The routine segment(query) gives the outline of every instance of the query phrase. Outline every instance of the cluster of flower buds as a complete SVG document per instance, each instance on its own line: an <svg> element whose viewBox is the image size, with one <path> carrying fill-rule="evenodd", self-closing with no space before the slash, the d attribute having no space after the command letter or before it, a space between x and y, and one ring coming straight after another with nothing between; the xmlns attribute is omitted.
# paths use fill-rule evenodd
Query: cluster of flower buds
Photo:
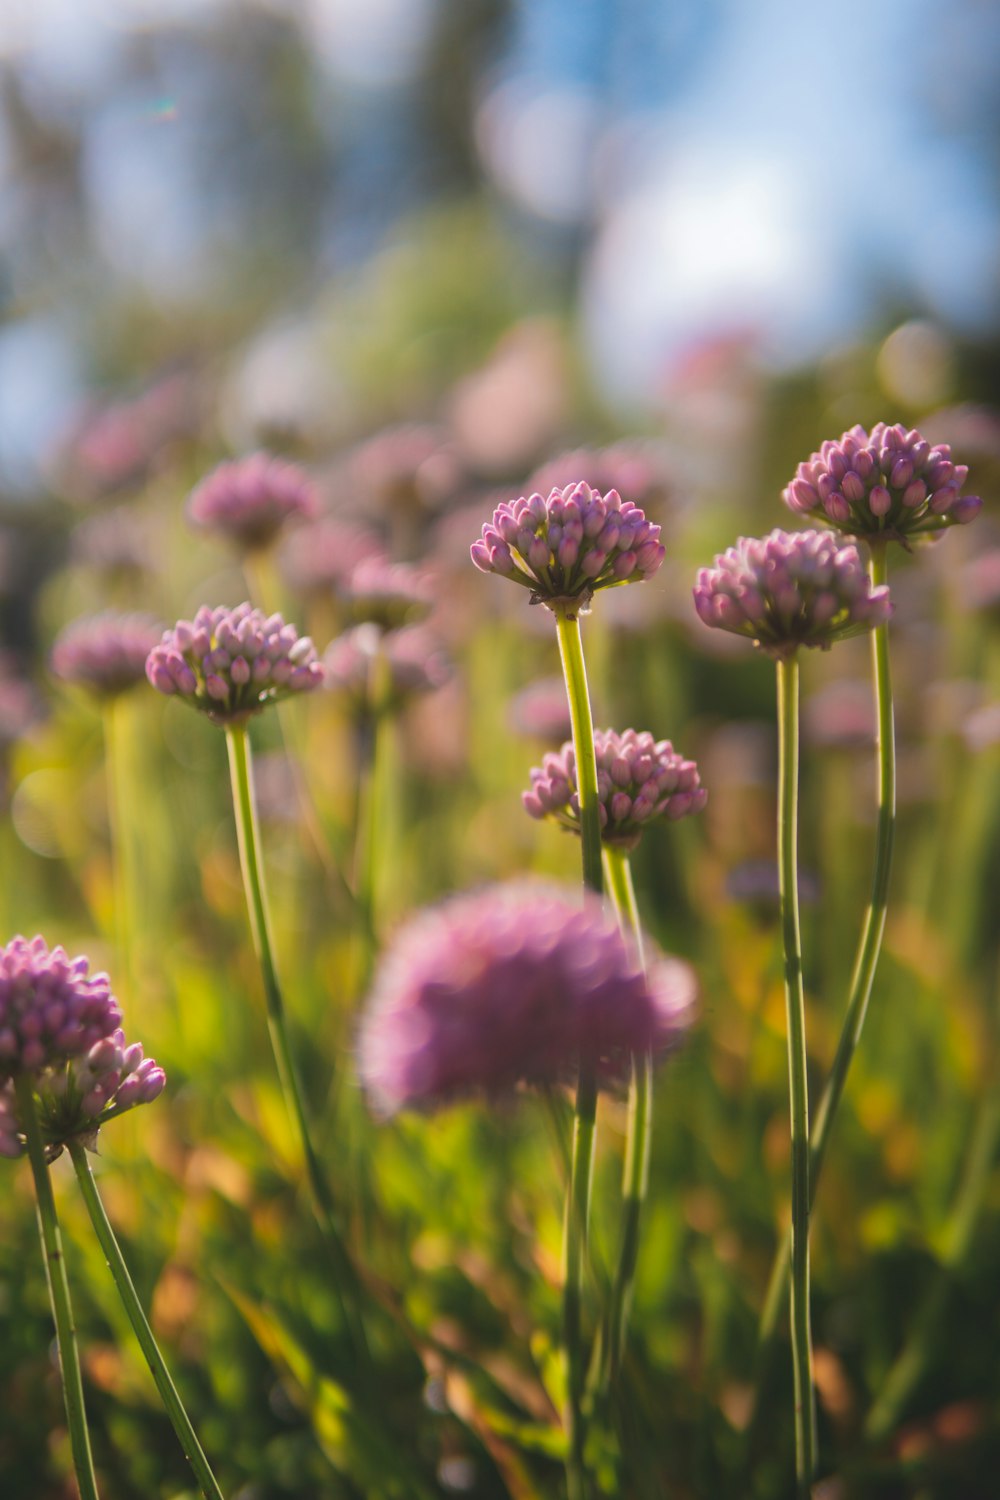
<svg viewBox="0 0 1000 1500"><path fill-rule="evenodd" d="M105 973L90 974L86 957L70 959L61 947L49 950L43 939L16 937L0 951L0 1156L19 1157L25 1147L13 1080L29 1078L42 1131L50 1158L70 1139L81 1138L91 1145L99 1128L107 1120L131 1108L154 1100L164 1088L165 1074L152 1058L145 1058L141 1044L128 1045L120 1027L121 1013Z"/></svg>
<svg viewBox="0 0 1000 1500"><path fill-rule="evenodd" d="M662 564L665 554L658 526L648 520L641 509L612 490L603 495L584 482L551 491L546 498L539 493L501 504L471 549L472 562L482 571L507 577L531 589L533 600L572 615L586 609L595 590L650 578Z"/></svg>
<svg viewBox="0 0 1000 1500"><path fill-rule="evenodd" d="M312 519L317 513L318 503L312 480L298 465L262 452L238 460L221 464L194 488L188 502L188 517L197 526L217 532L243 552L268 548L288 521Z"/></svg>
<svg viewBox="0 0 1000 1500"><path fill-rule="evenodd" d="M782 495L791 510L821 519L847 535L903 540L972 521L982 507L981 498L960 493L968 474L967 466L954 464L948 444L931 445L918 431L877 422L870 434L860 425L855 426L835 441L827 441L801 465Z"/></svg>
<svg viewBox="0 0 1000 1500"><path fill-rule="evenodd" d="M494 1097L522 1083L551 1084L570 1079L583 1058L605 1083L614 1083L627 1075L631 1053L649 1048L662 1051L678 1041L691 1020L695 990L692 971L683 962L653 955L646 970L596 898L577 899L544 883L524 882L457 897L412 919L399 933L381 963L363 1021L359 1044L359 1071L374 1108L387 1115L406 1107L428 1108L478 1091Z"/></svg>
<svg viewBox="0 0 1000 1500"><path fill-rule="evenodd" d="M145 670L148 680L160 693L175 695L220 724L236 722L289 695L318 688L324 677L312 639L299 636L294 625L285 623L280 613L267 616L244 602L235 608L201 606L192 621L182 621L163 634L162 641L150 651Z"/></svg>
<svg viewBox="0 0 1000 1500"><path fill-rule="evenodd" d="M143 681L147 656L160 638L162 626L151 617L143 614L103 613L72 622L56 639L51 654L51 669L60 680L82 686L100 698L113 698Z"/></svg>
<svg viewBox="0 0 1000 1500"><path fill-rule="evenodd" d="M430 578L405 564L394 564L375 556L362 559L350 574L340 591L341 601L353 624L371 623L384 631L392 631L426 620L433 607L433 590Z"/></svg>
<svg viewBox="0 0 1000 1500"><path fill-rule="evenodd" d="M801 646L827 648L836 641L887 621L892 609L887 586L872 588L856 546L844 543L828 532L808 531L792 534L777 529L762 539L739 538L736 545L717 557L713 567L700 569L693 595L697 613L705 624L746 636L777 660L790 657Z"/></svg>
<svg viewBox="0 0 1000 1500"><path fill-rule="evenodd" d="M650 733L628 729L620 734L613 730L595 730L599 812L603 843L628 851L635 847L649 821L658 816L673 821L704 808L708 793L701 786L697 764L678 755L669 741L655 741ZM533 818L552 818L563 827L578 834L581 829L575 754L572 742L566 742L559 751L545 755L542 766L531 769L531 789L521 794L524 807Z"/></svg>
<svg viewBox="0 0 1000 1500"><path fill-rule="evenodd" d="M334 639L323 654L324 684L331 690L345 694L359 713L397 710L412 698L437 690L449 680L453 671L443 649L434 637L420 627L384 634L375 624L362 624Z"/></svg>

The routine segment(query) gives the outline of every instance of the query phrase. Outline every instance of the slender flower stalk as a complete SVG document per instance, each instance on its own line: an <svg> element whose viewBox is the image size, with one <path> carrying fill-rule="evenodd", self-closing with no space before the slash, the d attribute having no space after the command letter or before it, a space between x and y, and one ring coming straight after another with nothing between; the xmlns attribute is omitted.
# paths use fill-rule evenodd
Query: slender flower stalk
<svg viewBox="0 0 1000 1500"><path fill-rule="evenodd" d="M71 1140L68 1148L87 1210L113 1277L126 1312L166 1410L205 1500L223 1500L223 1496L162 1356L139 1299L102 1201L83 1145L77 1140Z"/></svg>
<svg viewBox="0 0 1000 1500"><path fill-rule="evenodd" d="M567 1481L569 1500L586 1500L584 1391L586 1371L581 1322L583 1270L587 1246L596 1131L597 1084L593 1069L581 1058L575 1106L571 1164L564 1228L564 1286L563 1327L568 1369L568 1430ZM594 732L579 619L575 609L562 607L555 609L558 640L570 711L577 771L584 887L599 896L603 893L602 850Z"/></svg>
<svg viewBox="0 0 1000 1500"><path fill-rule="evenodd" d="M119 989L127 1001L130 996L133 982L133 894L136 890L132 825L128 812L128 770L126 762L129 745L129 701L123 694L107 700L103 705L105 764L114 902L114 927Z"/></svg>
<svg viewBox="0 0 1000 1500"><path fill-rule="evenodd" d="M791 1237L791 1328L795 1393L796 1479L799 1495L808 1500L816 1461L816 1440L809 1297L809 1134L807 1068L797 865L799 722L799 669L796 655L777 662L779 754L778 844L789 1072L792 1172Z"/></svg>
<svg viewBox="0 0 1000 1500"><path fill-rule="evenodd" d="M301 1145L317 1215L331 1254L334 1284L346 1328L365 1371L369 1373L370 1355L363 1325L356 1303L355 1273L342 1242L333 1192L313 1142L301 1085L289 1037L283 997L275 961L254 796L251 753L246 724L238 720L228 723L226 731L240 858L252 938L263 981L270 1038L282 1090Z"/></svg>
<svg viewBox="0 0 1000 1500"><path fill-rule="evenodd" d="M25 1142L34 1180L39 1228L51 1304L56 1331L59 1361L74 1467L81 1500L99 1500L88 1433L74 1318L58 1219L42 1134L36 1111L31 1076L23 1072L14 1081L19 1121Z"/></svg>
<svg viewBox="0 0 1000 1500"><path fill-rule="evenodd" d="M602 1386L606 1390L616 1381L623 1358L638 1256L640 1220L647 1193L651 1150L653 1109L653 1058L650 1048L633 1054L629 1100L625 1162L623 1172L623 1205L619 1255L613 1284L601 1375ZM606 846L604 855L607 883L623 934L635 945L639 958L643 963L643 948L629 854L620 848Z"/></svg>

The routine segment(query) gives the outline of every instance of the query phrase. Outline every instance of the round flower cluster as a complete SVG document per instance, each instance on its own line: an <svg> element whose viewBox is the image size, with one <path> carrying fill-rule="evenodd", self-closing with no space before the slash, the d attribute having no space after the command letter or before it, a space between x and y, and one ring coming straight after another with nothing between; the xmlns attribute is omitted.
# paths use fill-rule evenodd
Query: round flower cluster
<svg viewBox="0 0 1000 1500"><path fill-rule="evenodd" d="M501 504L482 530L482 538L471 545L471 558L477 569L510 578L532 590L533 601L574 614L586 609L595 590L650 578L662 564L666 552L659 539L661 528L648 520L641 509L612 490L603 495L584 482L551 490L546 499L539 493Z"/></svg>
<svg viewBox="0 0 1000 1500"><path fill-rule="evenodd" d="M165 1071L151 1058L145 1057L141 1043L128 1044L120 1027L97 1043L84 1055L31 1074L35 1105L49 1160L55 1159L65 1142L78 1137L92 1147L98 1131L107 1121L139 1105L152 1102L162 1093L166 1080ZM8 1080L0 1089L0 1156L11 1158L24 1154L25 1147L13 1084Z"/></svg>
<svg viewBox="0 0 1000 1500"><path fill-rule="evenodd" d="M391 631L425 620L433 608L433 590L429 578L404 564L393 564L380 557L369 557L360 561L350 574L341 591L341 598L352 621L357 624L370 622L384 631Z"/></svg>
<svg viewBox="0 0 1000 1500"><path fill-rule="evenodd" d="M143 680L147 656L160 637L162 627L151 617L143 614L120 614L105 612L72 622L57 638L52 649L51 664L53 673L64 681L85 687L99 697L115 697Z"/></svg>
<svg viewBox="0 0 1000 1500"><path fill-rule="evenodd" d="M693 595L697 613L705 624L747 636L775 659L787 659L801 646L827 648L835 641L887 621L892 609L887 586L872 588L856 546L842 543L830 532L808 531L790 534L777 529L762 539L739 538L736 545L717 557L713 567L700 569Z"/></svg>
<svg viewBox="0 0 1000 1500"><path fill-rule="evenodd" d="M192 621L179 621L150 652L146 664L146 677L161 694L176 695L221 725L238 721L296 692L313 690L323 681L323 671L311 638L298 636L296 626L285 623L280 613L268 617L245 602L234 608L201 606Z"/></svg>
<svg viewBox="0 0 1000 1500"><path fill-rule="evenodd" d="M651 1047L661 1051L678 1041L689 1023L696 991L692 971L681 961L655 956L646 971L596 897L587 897L583 904L546 883L524 882L456 897L410 921L399 933L381 963L361 1027L358 1069L375 1109L387 1115L406 1107L431 1107L480 1090L494 1096L522 1083L553 1084L571 1077L582 1058L608 1083L626 1077L631 1053Z"/></svg>
<svg viewBox="0 0 1000 1500"><path fill-rule="evenodd" d="M952 461L949 444L931 445L918 431L877 422L870 434L858 424L835 441L827 441L798 468L795 477L782 493L786 504L794 511L821 519L848 535L896 539L924 535L973 520L983 506L980 497L961 494L969 469Z"/></svg>
<svg viewBox="0 0 1000 1500"><path fill-rule="evenodd" d="M372 710L376 694L381 696L381 708L389 710L397 709L411 698L437 690L449 680L452 670L445 653L434 637L419 627L385 635L375 624L363 624L343 634L330 643L323 657L324 679L327 687L348 695L357 711ZM380 662L384 664L385 680L380 684L377 680Z"/></svg>
<svg viewBox="0 0 1000 1500"><path fill-rule="evenodd" d="M0 950L0 1078L9 1078L65 1063L88 1052L96 1044L116 1031L122 1019L119 1007L111 992L107 974L90 974L86 957L69 958L60 945L50 951L40 935L29 941L18 935Z"/></svg>
<svg viewBox="0 0 1000 1500"><path fill-rule="evenodd" d="M194 488L188 502L188 516L195 525L220 533L244 552L268 547L286 523L294 519L311 519L317 514L318 506L312 480L298 465L261 452L242 459L221 464Z"/></svg>
<svg viewBox="0 0 1000 1500"><path fill-rule="evenodd" d="M602 842L627 851L635 848L647 823L658 815L673 821L704 808L708 793L701 786L697 764L677 754L668 740L655 741L650 733L628 729L620 734L613 730L594 730ZM569 831L580 833L580 816L575 754L572 742L566 742L559 752L546 754L541 767L530 770L531 788L522 794L523 805L533 818L551 817Z"/></svg>
<svg viewBox="0 0 1000 1500"><path fill-rule="evenodd" d="M298 593L323 594L343 586L360 561L368 557L381 556L381 544L372 532L354 523L324 518L311 524L296 528L282 546L280 561L283 573L291 588Z"/></svg>

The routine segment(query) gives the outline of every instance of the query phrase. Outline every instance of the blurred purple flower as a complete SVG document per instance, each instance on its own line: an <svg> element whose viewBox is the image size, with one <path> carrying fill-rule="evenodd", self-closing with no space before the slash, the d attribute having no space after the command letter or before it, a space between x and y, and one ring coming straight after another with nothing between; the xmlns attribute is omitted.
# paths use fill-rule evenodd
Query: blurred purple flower
<svg viewBox="0 0 1000 1500"><path fill-rule="evenodd" d="M324 678L312 639L299 636L294 624L286 624L279 613L268 617L245 602L234 608L201 606L193 621L179 621L149 653L145 669L148 680L159 692L179 697L220 725L236 722L295 693L316 689Z"/></svg>
<svg viewBox="0 0 1000 1500"><path fill-rule="evenodd" d="M92 403L81 413L55 458L58 484L77 500L91 500L142 481L156 465L167 445L195 431L201 422L201 394L190 372L175 370L138 395L99 406Z"/></svg>
<svg viewBox="0 0 1000 1500"><path fill-rule="evenodd" d="M40 709L37 697L30 683L18 674L13 665L13 661L6 653L0 652L0 755L23 736L39 718Z"/></svg>
<svg viewBox="0 0 1000 1500"><path fill-rule="evenodd" d="M300 593L327 593L341 586L362 560L381 555L381 543L371 531L350 523L325 518L295 529L282 546L280 560L283 573L292 588Z"/></svg>
<svg viewBox="0 0 1000 1500"><path fill-rule="evenodd" d="M545 494L554 489L577 483L581 478L594 489L602 493L612 490L634 497L636 504L646 507L662 499L667 491L667 483L660 458L651 446L637 442L622 441L600 449L580 448L568 451L549 460L536 469L528 481L530 490Z"/></svg>
<svg viewBox="0 0 1000 1500"><path fill-rule="evenodd" d="M113 579L122 578L130 581L152 572L155 568L158 548L149 517L123 505L90 517L74 528L70 542L71 553L75 561Z"/></svg>
<svg viewBox="0 0 1000 1500"><path fill-rule="evenodd" d="M514 695L508 706L508 721L513 731L523 737L539 739L559 746L572 735L572 726L565 684L561 677L552 676L536 680Z"/></svg>
<svg viewBox="0 0 1000 1500"><path fill-rule="evenodd" d="M413 423L390 427L372 436L355 451L350 462L351 480L369 493L377 508L390 513L396 509L436 510L456 490L461 474L461 467L457 452L443 429L427 424Z"/></svg>
<svg viewBox="0 0 1000 1500"><path fill-rule="evenodd" d="M195 525L219 533L243 552L267 548L287 523L294 520L312 520L317 513L318 501L312 480L298 465L260 451L240 460L223 463L202 480L188 498L188 516Z"/></svg>
<svg viewBox="0 0 1000 1500"><path fill-rule="evenodd" d="M143 614L117 614L111 611L75 620L61 632L54 643L51 655L51 667L54 674L63 681L84 687L100 698L111 698L125 692L143 680L147 657L161 636L162 626L151 617Z"/></svg>
<svg viewBox="0 0 1000 1500"><path fill-rule="evenodd" d="M432 582L427 576L404 564L393 564L376 556L360 560L338 592L352 624L372 623L387 632L424 621L432 611L434 595Z"/></svg>
<svg viewBox="0 0 1000 1500"><path fill-rule="evenodd" d="M595 590L650 578L660 566L665 556L658 526L647 520L641 509L612 490L603 495L583 482L550 491L547 498L538 493L498 505L491 523L483 524L482 538L471 545L472 562L482 571L509 578L532 590L532 601L578 613L587 610Z"/></svg>
<svg viewBox="0 0 1000 1500"><path fill-rule="evenodd" d="M952 462L949 444L932 445L917 431L877 422L870 434L858 424L835 441L827 441L801 465L783 493L784 502L794 511L826 522L847 535L902 540L935 532L973 520L983 505L979 497L960 494L969 470Z"/></svg>
<svg viewBox="0 0 1000 1500"><path fill-rule="evenodd" d="M763 539L740 538L736 545L717 557L713 567L700 569L694 591L695 608L703 623L748 637L775 659L787 659L801 646L827 648L834 642L888 620L892 608L887 587L872 588L856 546L844 543L829 532L810 531L791 533L775 530Z"/></svg>
<svg viewBox="0 0 1000 1500"><path fill-rule="evenodd" d="M349 696L356 711L365 712L374 708L373 698L379 687L376 678L379 662L385 663L386 680L380 685L381 707L390 711L400 708L411 698L437 690L451 678L452 669L442 647L430 633L418 627L385 635L376 625L370 623L358 626L333 640L324 654L323 663L326 687Z"/></svg>
<svg viewBox="0 0 1000 1500"><path fill-rule="evenodd" d="M816 746L833 749L869 748L875 741L877 724L874 703L870 686L862 681L846 679L829 683L805 700L802 707L803 739Z"/></svg>
<svg viewBox="0 0 1000 1500"><path fill-rule="evenodd" d="M432 1107L480 1090L493 1097L521 1083L553 1084L571 1077L583 1056L607 1083L626 1077L631 1052L649 1047L661 1051L679 1042L691 1019L695 993L694 972L680 960L653 956L647 973L597 899L587 896L583 905L556 887L524 881L457 897L416 916L399 932L380 965L362 1023L359 1041L359 1072L374 1107L386 1116L406 1107Z"/></svg>
<svg viewBox="0 0 1000 1500"><path fill-rule="evenodd" d="M704 808L708 793L701 786L697 765L677 754L668 740L654 741L652 734L628 729L622 733L608 729L594 732L597 769L599 809L603 843L628 851L636 847L648 822L660 816L672 821ZM524 807L534 819L550 818L572 832L580 833L579 804L574 747L570 740L558 752L545 755L542 767L530 770L531 789L521 795Z"/></svg>

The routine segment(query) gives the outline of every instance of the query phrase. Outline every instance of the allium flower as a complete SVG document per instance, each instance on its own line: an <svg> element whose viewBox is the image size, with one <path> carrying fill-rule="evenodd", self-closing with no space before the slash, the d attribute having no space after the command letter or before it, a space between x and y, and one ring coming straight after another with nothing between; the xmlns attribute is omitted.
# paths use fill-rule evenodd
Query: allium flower
<svg viewBox="0 0 1000 1500"><path fill-rule="evenodd" d="M18 935L0 950L0 1080L55 1067L82 1056L117 1029L122 1016L105 973L90 974L86 957L69 958L61 946L50 951L40 935L29 941Z"/></svg>
<svg viewBox="0 0 1000 1500"><path fill-rule="evenodd" d="M789 658L799 646L827 648L835 641L887 621L892 609L887 586L872 589L856 546L841 542L830 532L808 531L793 534L775 530L763 539L740 538L734 546L716 558L714 567L700 569L694 591L695 608L703 623L748 637L775 659Z"/></svg>
<svg viewBox="0 0 1000 1500"><path fill-rule="evenodd" d="M61 632L53 646L51 657L52 672L63 681L77 684L104 698L115 697L143 680L147 657L161 635L161 627L152 617L142 614L104 613L74 621Z"/></svg>
<svg viewBox="0 0 1000 1500"><path fill-rule="evenodd" d="M660 1051L677 1042L691 1019L695 988L692 970L679 960L655 957L646 972L596 898L588 897L582 906L554 886L526 881L456 897L414 918L400 931L379 967L359 1038L359 1073L375 1108L388 1115L404 1107L431 1107L480 1090L494 1096L523 1082L545 1084L571 1078L582 1056L606 1082L626 1076L631 1052L651 1047Z"/></svg>
<svg viewBox="0 0 1000 1500"><path fill-rule="evenodd" d="M382 686L382 708L398 709L409 699L435 690L443 686L451 677L451 667L443 650L434 637L419 627L384 635L375 624L363 624L345 633L331 642L323 658L325 686L349 695L356 710L365 711L372 707L372 696L376 686L374 679L379 661L384 661L388 678Z"/></svg>
<svg viewBox="0 0 1000 1500"><path fill-rule="evenodd" d="M265 453L255 453L243 459L221 464L194 489L188 501L188 516L194 524L220 533L244 552L268 547L286 523L294 519L313 519L319 505L311 479L298 465Z"/></svg>
<svg viewBox="0 0 1000 1500"><path fill-rule="evenodd" d="M877 423L870 434L858 424L835 441L827 441L801 465L782 495L791 510L820 519L849 535L902 540L973 520L981 508L981 498L960 494L968 473L967 466L953 464L949 444L931 445L918 431Z"/></svg>
<svg viewBox="0 0 1000 1500"><path fill-rule="evenodd" d="M378 557L368 557L358 563L341 589L340 595L352 622L358 624L370 622L384 631L391 631L420 622L428 617L433 607L433 587L427 576L404 564L393 564Z"/></svg>
<svg viewBox="0 0 1000 1500"><path fill-rule="evenodd" d="M363 559L381 555L381 543L372 532L351 523L325 518L314 523L297 528L282 546L280 560L282 570L290 586L298 593L324 593L341 586Z"/></svg>
<svg viewBox="0 0 1000 1500"><path fill-rule="evenodd" d="M537 679L515 694L508 704L508 722L514 732L525 737L543 740L558 746L572 734L571 718L564 679L554 676Z"/></svg>
<svg viewBox="0 0 1000 1500"><path fill-rule="evenodd" d="M701 786L697 765L676 753L668 740L654 741L652 734L629 729L620 734L613 730L594 730L602 842L627 851L635 848L648 821L661 816L673 821L704 808L708 793ZM542 767L531 769L531 789L522 794L523 805L531 816L542 820L550 816L563 827L579 834L580 820L575 754L572 742L566 742L559 752L545 755Z"/></svg>
<svg viewBox="0 0 1000 1500"><path fill-rule="evenodd" d="M665 557L659 527L648 520L640 508L611 490L604 495L583 483L552 490L546 498L538 493L499 505L491 522L483 525L482 538L471 545L471 559L479 570L505 576L531 589L533 601L576 614L587 609L595 590L651 577Z"/></svg>
<svg viewBox="0 0 1000 1500"><path fill-rule="evenodd" d="M221 725L236 722L294 693L312 690L321 684L324 674L311 638L298 636L296 626L285 623L280 613L268 617L245 602L234 608L201 606L193 621L179 621L149 653L145 670L149 682L165 695L176 695Z"/></svg>

